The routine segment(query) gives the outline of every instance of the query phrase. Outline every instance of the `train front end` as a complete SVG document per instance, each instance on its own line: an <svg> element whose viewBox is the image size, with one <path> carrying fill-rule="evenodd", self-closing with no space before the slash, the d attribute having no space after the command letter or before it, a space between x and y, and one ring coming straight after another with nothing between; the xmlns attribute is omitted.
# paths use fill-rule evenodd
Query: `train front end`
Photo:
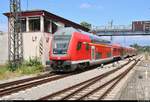
<svg viewBox="0 0 150 102"><path fill-rule="evenodd" d="M72 32L66 29L61 29L57 31L54 35L52 39L51 45L50 56L50 65L53 70L53 71L58 72L69 72L74 70L70 60L71 60L69 53L68 55L69 49L69 44L72 36Z"/></svg>

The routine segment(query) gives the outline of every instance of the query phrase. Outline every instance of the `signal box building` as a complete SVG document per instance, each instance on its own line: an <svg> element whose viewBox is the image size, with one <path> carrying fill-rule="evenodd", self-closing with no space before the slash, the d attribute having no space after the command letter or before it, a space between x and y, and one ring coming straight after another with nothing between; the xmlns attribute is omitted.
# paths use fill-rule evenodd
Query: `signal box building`
<svg viewBox="0 0 150 102"><path fill-rule="evenodd" d="M61 27L71 27L85 31L86 31L90 30L78 24L51 13L44 10L32 10L30 11L25 11L21 12L21 26L22 24L21 28L23 36L23 50L24 48L23 55L25 60L28 60L29 58L33 58L37 57L41 59L43 65L46 65L46 61L49 60L50 43L54 32ZM10 17L10 13L4 13L4 15L8 17L8 30L10 26L10 21L9 23Z"/></svg>

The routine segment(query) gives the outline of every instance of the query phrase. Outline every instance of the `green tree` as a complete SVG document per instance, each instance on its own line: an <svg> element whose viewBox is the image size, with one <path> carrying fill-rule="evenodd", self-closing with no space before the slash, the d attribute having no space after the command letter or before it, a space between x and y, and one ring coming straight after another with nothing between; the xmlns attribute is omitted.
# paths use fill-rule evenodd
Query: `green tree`
<svg viewBox="0 0 150 102"><path fill-rule="evenodd" d="M136 48L137 48L141 47L137 44L134 44L129 46Z"/></svg>
<svg viewBox="0 0 150 102"><path fill-rule="evenodd" d="M89 29L91 29L92 24L91 26L91 24L84 21L80 23L80 25L85 27Z"/></svg>
<svg viewBox="0 0 150 102"><path fill-rule="evenodd" d="M141 46L137 44L130 45L130 46L135 48L139 51L137 52L150 52L150 46Z"/></svg>

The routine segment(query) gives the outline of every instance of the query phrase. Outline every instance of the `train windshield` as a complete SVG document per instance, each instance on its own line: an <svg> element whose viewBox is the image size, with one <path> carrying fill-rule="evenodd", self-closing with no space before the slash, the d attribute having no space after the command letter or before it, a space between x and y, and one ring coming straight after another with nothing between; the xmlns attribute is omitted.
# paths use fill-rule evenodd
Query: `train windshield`
<svg viewBox="0 0 150 102"><path fill-rule="evenodd" d="M54 36L53 45L53 54L67 54L67 50L69 45L69 42L71 38L71 35L56 35Z"/></svg>

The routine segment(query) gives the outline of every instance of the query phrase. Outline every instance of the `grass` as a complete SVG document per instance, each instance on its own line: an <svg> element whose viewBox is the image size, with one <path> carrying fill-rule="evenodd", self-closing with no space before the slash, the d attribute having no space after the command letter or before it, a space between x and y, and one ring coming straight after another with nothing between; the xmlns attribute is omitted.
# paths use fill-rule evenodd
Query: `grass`
<svg viewBox="0 0 150 102"><path fill-rule="evenodd" d="M0 66L0 80L6 79L10 79L11 78L19 75L19 73L8 71L10 70L6 67L8 66Z"/></svg>
<svg viewBox="0 0 150 102"><path fill-rule="evenodd" d="M8 79L21 76L27 75L38 74L44 71L44 68L40 61L36 58L37 59L31 59L28 61L24 61L24 63L18 68L14 71L11 71L9 67L8 69L8 65L2 66L0 66L0 80Z"/></svg>
<svg viewBox="0 0 150 102"><path fill-rule="evenodd" d="M21 66L21 68L17 69L16 72L18 72L22 74L28 75L33 74L37 74L41 72L43 72L43 66L42 65L40 66L23 66L25 65Z"/></svg>

